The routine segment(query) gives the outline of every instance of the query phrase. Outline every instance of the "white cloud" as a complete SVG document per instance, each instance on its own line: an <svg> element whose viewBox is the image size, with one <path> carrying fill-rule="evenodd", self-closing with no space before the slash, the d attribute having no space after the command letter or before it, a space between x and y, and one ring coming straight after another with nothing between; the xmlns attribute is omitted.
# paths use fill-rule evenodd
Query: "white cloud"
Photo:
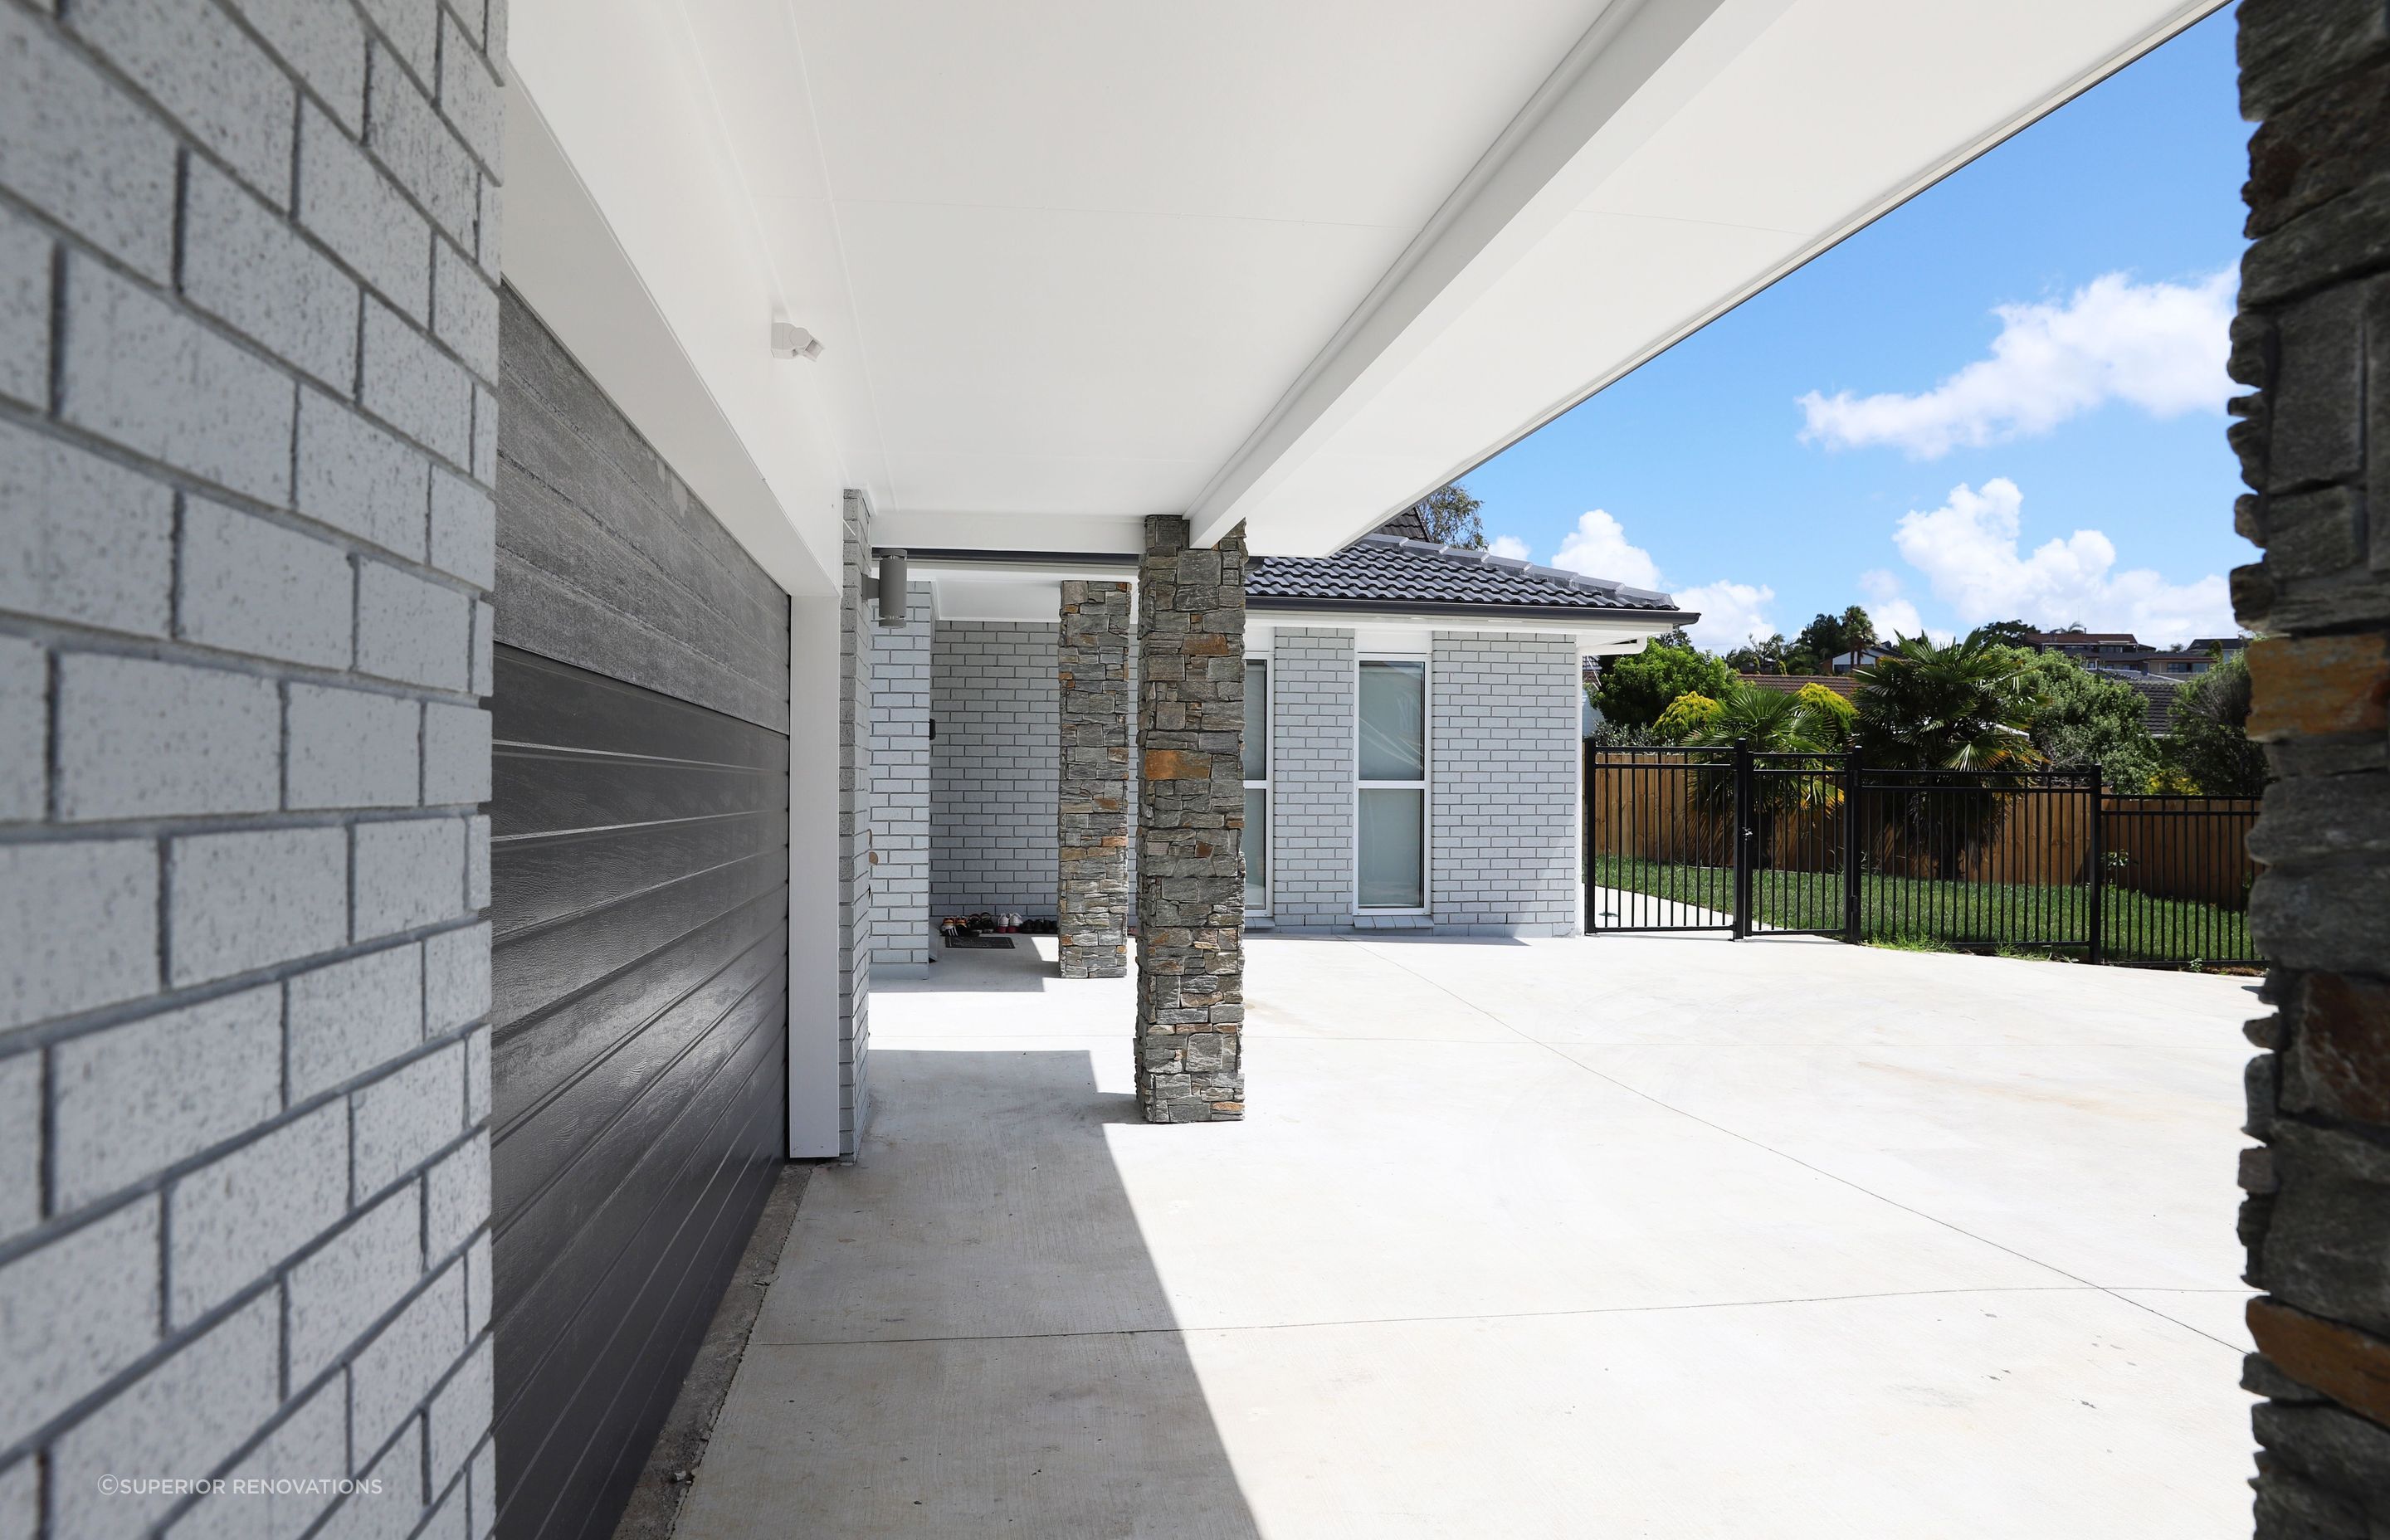
<svg viewBox="0 0 2390 1540"><path fill-rule="evenodd" d="M1688 634L1698 646L1714 652L1722 652L1749 642L1766 639L1778 629L1766 611L1776 597L1771 586L1722 581L1676 591L1676 602L1683 609L1699 612L1702 618L1688 629Z"/></svg>
<svg viewBox="0 0 2390 1540"><path fill-rule="evenodd" d="M1648 551L1629 543L1618 520L1603 509L1594 509L1582 514L1574 531L1564 537L1550 565L1590 576L1614 581L1632 587L1657 589L1664 587L1658 566Z"/></svg>
<svg viewBox="0 0 2390 1540"><path fill-rule="evenodd" d="M1895 545L1966 625L2017 616L2048 627L2079 622L2093 629L2132 631L2141 641L2171 646L2198 635L2231 635L2235 631L2226 580L2212 574L2186 585L2168 584L2154 570L2114 571L2118 554L2109 538L2097 530L2079 530L2024 553L2019 545L2022 494L2013 481L1996 477L1978 492L1964 483L1954 488L1943 507L1903 515L1895 533Z"/></svg>
<svg viewBox="0 0 2390 1540"><path fill-rule="evenodd" d="M1867 601L1865 606L1879 638L1887 643L1898 637L1932 635L1937 640L1947 640L1947 633L1930 632L1914 603L1903 596L1899 579L1888 571L1878 569L1860 573L1859 584Z"/></svg>
<svg viewBox="0 0 2390 1540"><path fill-rule="evenodd" d="M1811 391L1797 400L1806 417L1801 439L1837 447L1893 444L1920 458L1935 458L1957 445L1975 446L2042 431L2113 399L2129 403L2160 418L2202 410L2220 412L2234 390L2225 372L2236 274L2229 268L2195 284L2134 283L2118 272L2101 276L2064 302L1998 306L2002 327L1987 358L1976 360L1923 393L1833 394Z"/></svg>
<svg viewBox="0 0 2390 1540"><path fill-rule="evenodd" d="M1523 539L1510 534L1501 534L1494 537L1488 546L1489 553L1495 556L1514 559L1526 560L1530 556L1530 545Z"/></svg>

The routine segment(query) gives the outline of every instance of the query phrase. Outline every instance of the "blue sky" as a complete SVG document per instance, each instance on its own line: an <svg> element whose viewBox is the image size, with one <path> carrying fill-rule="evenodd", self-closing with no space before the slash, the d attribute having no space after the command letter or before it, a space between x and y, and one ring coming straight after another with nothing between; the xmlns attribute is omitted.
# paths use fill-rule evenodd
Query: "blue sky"
<svg viewBox="0 0 2390 1540"><path fill-rule="evenodd" d="M1696 639L1722 648L1751 630L1792 633L1815 612L1863 602L1878 619L1944 633L1998 617L2138 631L2146 642L2232 633L2222 576L2255 555L2229 528L2237 471L2225 440L2224 334L2239 253L2247 130L2237 115L2229 11L2209 18L1464 478L1499 549L1672 591L1710 616Z"/></svg>

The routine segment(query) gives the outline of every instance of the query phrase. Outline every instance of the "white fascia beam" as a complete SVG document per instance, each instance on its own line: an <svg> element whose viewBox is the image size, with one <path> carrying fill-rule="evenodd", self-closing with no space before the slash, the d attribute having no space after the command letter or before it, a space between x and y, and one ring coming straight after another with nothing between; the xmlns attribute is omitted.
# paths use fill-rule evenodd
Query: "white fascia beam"
<svg viewBox="0 0 2390 1540"><path fill-rule="evenodd" d="M1042 552L1117 555L1135 558L1144 548L1144 524L1139 516L1037 515L894 511L875 514L871 527L873 545L881 548L1027 553Z"/></svg>
<svg viewBox="0 0 2390 1540"><path fill-rule="evenodd" d="M1266 417L1199 496L1190 510L1195 544L1209 546L1262 506L1275 489L1574 208L1613 169L1787 8L1792 0L1613 0Z"/></svg>

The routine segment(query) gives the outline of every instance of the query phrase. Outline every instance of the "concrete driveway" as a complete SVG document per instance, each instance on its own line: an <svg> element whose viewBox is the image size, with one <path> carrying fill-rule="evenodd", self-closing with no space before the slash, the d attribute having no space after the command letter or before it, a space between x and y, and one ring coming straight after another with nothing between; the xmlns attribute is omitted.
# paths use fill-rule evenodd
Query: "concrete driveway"
<svg viewBox="0 0 2390 1540"><path fill-rule="evenodd" d="M776 1536L1398 1537L2246 1535L2249 1459L2232 1182L2250 981L1770 941L1613 937L1513 943L1253 938L1249 957L1249 1119L1241 1124L1146 1127L1130 1101L1127 983L1061 982L1042 952L942 954L932 983L881 988L873 998L875 1121L862 1162L816 1178L682 1519L682 1540Z"/></svg>

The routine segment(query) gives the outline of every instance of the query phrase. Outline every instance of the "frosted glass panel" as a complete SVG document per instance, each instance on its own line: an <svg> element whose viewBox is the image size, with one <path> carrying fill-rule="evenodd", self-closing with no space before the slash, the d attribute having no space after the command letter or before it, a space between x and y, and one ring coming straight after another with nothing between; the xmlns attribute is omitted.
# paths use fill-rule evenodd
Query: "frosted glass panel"
<svg viewBox="0 0 2390 1540"><path fill-rule="evenodd" d="M1359 792L1358 904L1363 907L1415 908L1423 905L1423 789L1363 787Z"/></svg>
<svg viewBox="0 0 2390 1540"><path fill-rule="evenodd" d="M1244 791L1244 824L1241 840L1245 866L1245 907L1251 911L1266 908L1267 847L1267 791L1250 788Z"/></svg>
<svg viewBox="0 0 2390 1540"><path fill-rule="evenodd" d="M1248 780L1268 779L1267 758L1269 722L1267 664L1263 661L1248 661L1245 670L1243 749L1242 777Z"/></svg>
<svg viewBox="0 0 2390 1540"><path fill-rule="evenodd" d="M1413 661L1363 661L1359 668L1359 778L1365 781L1424 780L1425 776L1423 718L1424 663Z"/></svg>

